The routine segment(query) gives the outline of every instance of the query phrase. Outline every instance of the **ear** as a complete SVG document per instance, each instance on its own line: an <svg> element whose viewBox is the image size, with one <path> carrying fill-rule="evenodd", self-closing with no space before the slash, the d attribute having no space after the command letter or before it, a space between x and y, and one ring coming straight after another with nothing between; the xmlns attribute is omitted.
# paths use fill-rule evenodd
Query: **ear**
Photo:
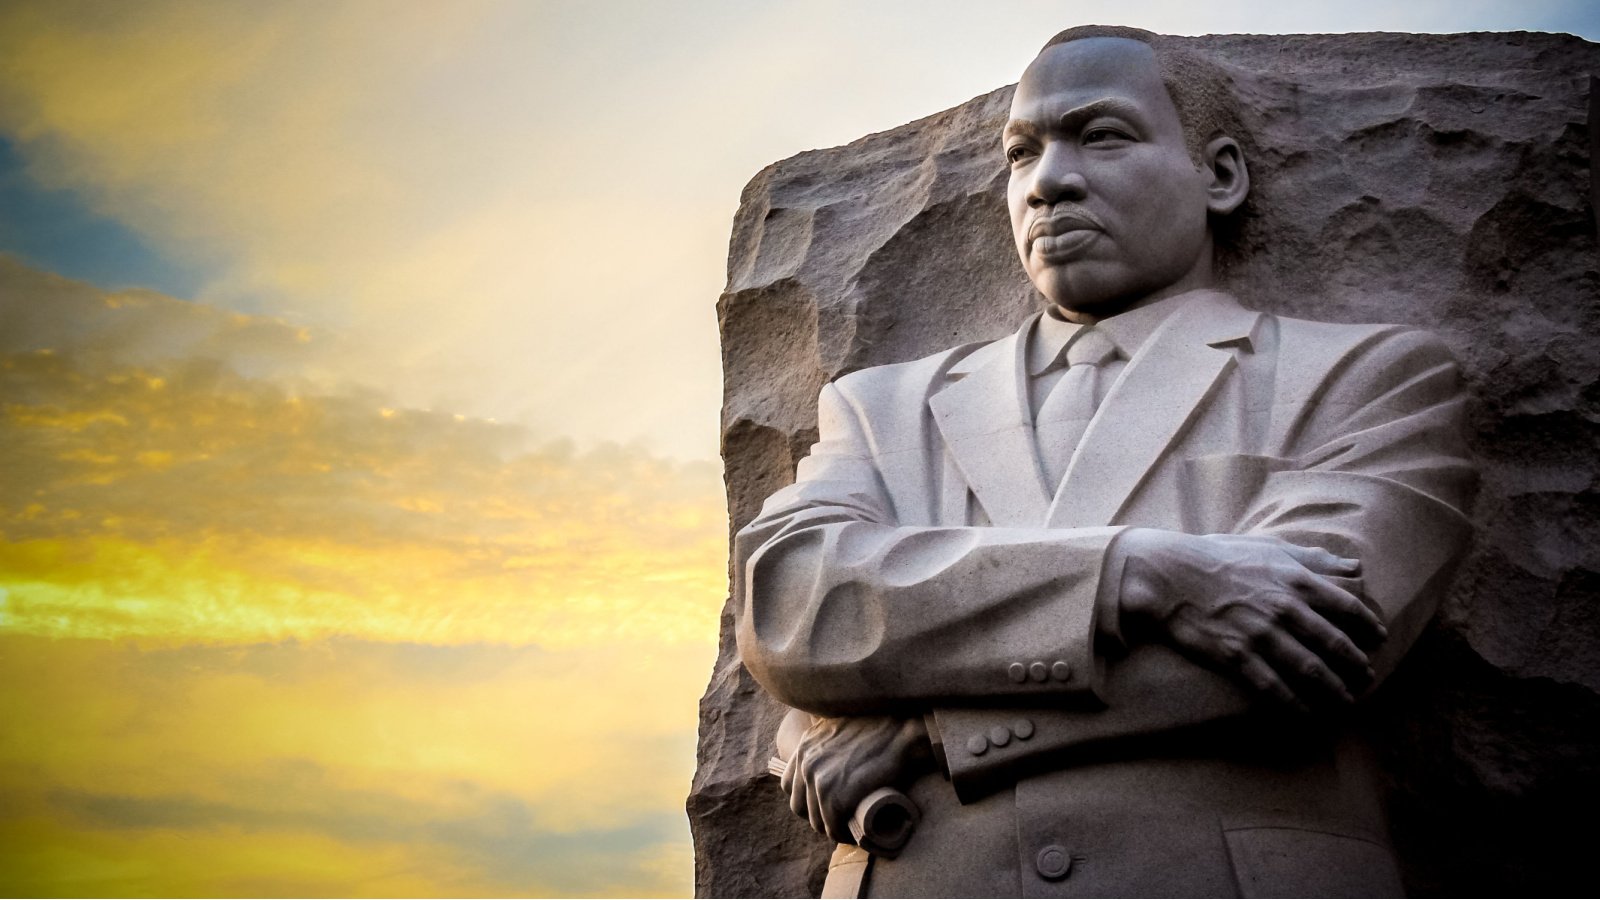
<svg viewBox="0 0 1600 900"><path fill-rule="evenodd" d="M1224 216L1234 211L1246 200L1250 186L1249 175L1241 148L1234 139L1222 135L1210 141L1204 149L1202 160L1211 180L1207 188L1208 211L1214 215Z"/></svg>

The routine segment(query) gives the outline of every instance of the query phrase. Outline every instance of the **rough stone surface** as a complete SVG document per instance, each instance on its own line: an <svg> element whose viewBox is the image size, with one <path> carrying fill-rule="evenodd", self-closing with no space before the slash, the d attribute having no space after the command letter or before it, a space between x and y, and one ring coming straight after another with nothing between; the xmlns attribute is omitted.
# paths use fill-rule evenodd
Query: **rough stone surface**
<svg viewBox="0 0 1600 900"><path fill-rule="evenodd" d="M1474 396L1471 442L1483 471L1476 545L1430 630L1372 704L1370 719L1390 773L1392 829L1410 890L1420 895L1573 893L1594 882L1589 858L1600 833L1600 550L1600 253L1597 248L1594 116L1600 47L1570 36L1519 33L1457 35L1207 36L1189 44L1231 66L1253 135L1246 149L1255 186L1230 286L1248 305L1278 313L1332 321L1416 323L1442 334L1462 362ZM724 455L732 526L742 527L774 489L788 482L815 435L816 396L824 381L863 367L903 360L1010 331L1038 302L1017 261L1007 225L998 138L1012 90L1005 87L940 114L833 149L805 153L762 170L745 190L732 232L727 290L719 301L725 370ZM696 842L697 892L703 896L816 896L830 847L789 813L765 767L781 712L739 665L726 610L719 659L701 706L699 765L688 807Z"/></svg>

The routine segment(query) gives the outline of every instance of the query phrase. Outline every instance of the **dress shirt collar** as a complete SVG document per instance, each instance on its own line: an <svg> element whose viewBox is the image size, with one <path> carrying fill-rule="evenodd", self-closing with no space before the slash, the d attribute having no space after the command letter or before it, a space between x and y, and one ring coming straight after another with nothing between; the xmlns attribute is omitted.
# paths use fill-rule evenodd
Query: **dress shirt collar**
<svg viewBox="0 0 1600 900"><path fill-rule="evenodd" d="M1187 294L1181 294L1138 307L1100 321L1092 326L1108 337L1117 347L1122 358L1131 360L1151 335L1182 303ZM1029 341L1028 358L1028 374L1035 377L1064 363L1064 351L1085 327L1059 318L1057 309L1053 306L1038 317Z"/></svg>

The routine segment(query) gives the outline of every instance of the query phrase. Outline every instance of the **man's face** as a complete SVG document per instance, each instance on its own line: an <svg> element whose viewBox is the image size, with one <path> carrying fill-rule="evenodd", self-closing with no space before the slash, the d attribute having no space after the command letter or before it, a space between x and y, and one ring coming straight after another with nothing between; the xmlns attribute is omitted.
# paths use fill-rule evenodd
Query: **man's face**
<svg viewBox="0 0 1600 900"><path fill-rule="evenodd" d="M1207 220L1208 171L1198 168L1187 151L1178 114L1161 79L1153 50L1139 41L1104 37L1082 39L1048 48L1026 70L1015 93L1003 144L1010 171L1008 201L1014 236L1025 270L1039 291L1070 314L1106 317L1142 300L1174 295L1209 283L1211 246Z"/></svg>

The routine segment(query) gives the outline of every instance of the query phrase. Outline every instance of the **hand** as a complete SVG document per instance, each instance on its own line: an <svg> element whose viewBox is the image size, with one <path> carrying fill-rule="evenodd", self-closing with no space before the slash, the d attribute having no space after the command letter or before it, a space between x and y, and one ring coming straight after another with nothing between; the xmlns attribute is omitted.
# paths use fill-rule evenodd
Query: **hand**
<svg viewBox="0 0 1600 900"><path fill-rule="evenodd" d="M855 843L848 824L858 804L872 792L887 786L903 786L933 765L933 754L926 727L921 717L906 719L869 716L837 718L813 717L813 723L802 735L780 780L780 786L790 797L790 808L817 831L840 843Z"/></svg>
<svg viewBox="0 0 1600 900"><path fill-rule="evenodd" d="M1125 556L1120 602L1124 630L1132 639L1141 635L1169 644L1197 663L1240 679L1250 689L1306 712L1315 705L1346 704L1375 678L1366 652L1381 643L1388 633L1376 615L1333 579L1360 577L1360 563L1314 547L1303 547L1267 536L1195 535L1151 529L1130 529L1117 540L1117 551Z"/></svg>

